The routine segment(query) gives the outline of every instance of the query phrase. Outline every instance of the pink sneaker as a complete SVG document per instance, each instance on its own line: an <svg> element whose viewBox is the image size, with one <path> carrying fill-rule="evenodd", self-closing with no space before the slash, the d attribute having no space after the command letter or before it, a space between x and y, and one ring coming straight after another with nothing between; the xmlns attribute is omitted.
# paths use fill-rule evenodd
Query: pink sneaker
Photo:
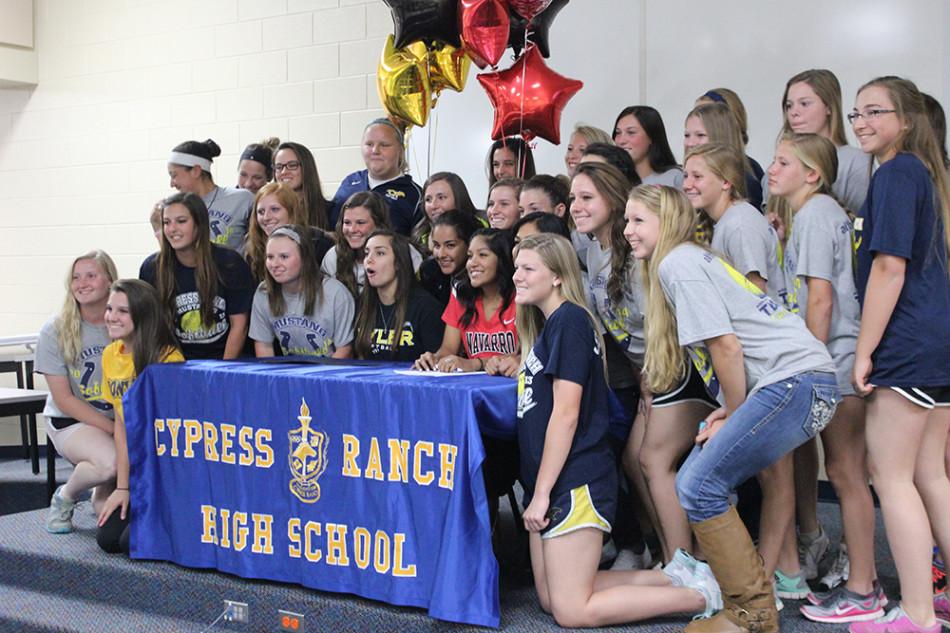
<svg viewBox="0 0 950 633"><path fill-rule="evenodd" d="M946 593L942 592L935 596L933 601L935 614L938 621L945 627L950 627L950 597L948 597Z"/></svg>
<svg viewBox="0 0 950 633"><path fill-rule="evenodd" d="M940 622L935 622L931 627L921 627L916 624L906 615L901 606L897 606L885 615L873 621L852 623L849 627L849 633L941 633L942 626Z"/></svg>

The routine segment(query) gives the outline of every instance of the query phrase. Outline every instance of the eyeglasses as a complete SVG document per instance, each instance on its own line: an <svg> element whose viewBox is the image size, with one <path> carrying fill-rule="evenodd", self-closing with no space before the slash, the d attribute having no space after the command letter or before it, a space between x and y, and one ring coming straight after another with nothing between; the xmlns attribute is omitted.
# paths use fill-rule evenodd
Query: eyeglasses
<svg viewBox="0 0 950 633"><path fill-rule="evenodd" d="M285 170L293 172L297 171L300 168L301 164L299 161L292 161L285 163L274 163L274 173L280 173Z"/></svg>
<svg viewBox="0 0 950 633"><path fill-rule="evenodd" d="M846 116L849 123L854 124L857 120L862 118L868 120L876 119L882 115L889 113L896 113L896 110L892 109L871 109L864 112L853 111Z"/></svg>

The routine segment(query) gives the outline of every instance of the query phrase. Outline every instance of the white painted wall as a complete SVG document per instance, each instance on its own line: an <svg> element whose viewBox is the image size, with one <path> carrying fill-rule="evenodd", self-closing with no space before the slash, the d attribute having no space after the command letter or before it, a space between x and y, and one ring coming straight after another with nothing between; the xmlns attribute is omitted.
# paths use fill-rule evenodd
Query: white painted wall
<svg viewBox="0 0 950 633"><path fill-rule="evenodd" d="M103 247L116 258L122 275L131 276L155 245L147 220L152 203L169 192L164 160L172 146L186 139L214 138L226 153L215 164L217 182L233 184L237 157L244 145L270 135L303 142L313 149L328 194L345 174L362 166L357 149L364 123L380 114L373 75L384 38L392 29L389 10L377 0L35 0L35 31L39 84L34 88L0 88L0 335L36 331L62 300L62 281L68 260L93 247ZM864 0L859 4L842 0L800 0L792 4L775 0L574 0L560 13L551 30L552 69L586 83L563 112L562 141L577 120L609 129L622 106L646 102L663 112L674 151L680 156L682 121L697 95L714 86L730 86L742 96L750 113L750 153L766 165L780 121L779 99L787 77L807 67L830 67L841 77L848 107L859 84L878 74L905 74L950 106L950 10L943 0ZM456 170L466 179L477 203L485 198L484 154L490 141L491 107L473 72L464 93L444 92L428 128L412 133L410 162L420 183L426 177L431 139L431 170ZM539 139L535 155L540 171L561 171L563 150Z"/></svg>

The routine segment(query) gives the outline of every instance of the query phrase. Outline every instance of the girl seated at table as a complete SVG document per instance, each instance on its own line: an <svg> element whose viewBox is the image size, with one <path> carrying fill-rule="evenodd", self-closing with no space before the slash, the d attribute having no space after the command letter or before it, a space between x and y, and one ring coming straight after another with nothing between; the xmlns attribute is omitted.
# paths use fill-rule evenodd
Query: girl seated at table
<svg viewBox="0 0 950 633"><path fill-rule="evenodd" d="M163 239L160 251L148 257L140 267L139 278L149 283L158 290L164 312L173 325L173 330L187 358L234 359L241 354L245 342L254 285L248 265L238 252L210 243L209 215L204 203L197 194L179 193L165 199L163 211Z"/></svg>
<svg viewBox="0 0 950 633"><path fill-rule="evenodd" d="M617 470L608 441L608 389L605 377L604 343L597 318L588 310L577 259L570 241L550 233L526 237L516 248L514 279L523 364L519 374L518 403L518 431L525 510L523 518L529 532L532 569L541 606L563 627L590 627L624 623L677 613L700 612L707 616L723 605L709 567L680 552L663 570L598 571L604 534L610 532L616 503Z"/></svg>
<svg viewBox="0 0 950 633"><path fill-rule="evenodd" d="M443 309L448 305L451 294L464 276L469 242L473 233L477 230L477 223L473 218L463 212L452 210L441 215L434 221L429 238L429 245L433 256L423 262L419 269L420 284L437 299Z"/></svg>
<svg viewBox="0 0 950 633"><path fill-rule="evenodd" d="M110 285L117 276L115 264L104 251L92 251L74 259L66 277L67 292L60 314L43 325L37 342L34 371L44 375L49 391L43 414L47 418L46 433L58 451L75 466L67 481L56 490L51 500L45 527L49 533L67 533L72 531L71 519L77 499L87 490L94 488L92 499L94 511L98 511L115 486L115 452L113 440L113 406L103 397L102 378L102 353L110 341L104 318Z"/></svg>
<svg viewBox="0 0 950 633"><path fill-rule="evenodd" d="M376 230L390 230L389 213L386 202L381 195L373 191L365 191L352 194L343 204L336 223L336 247L327 252L322 261L321 267L323 272L343 283L355 298L359 297L365 285L365 273L363 261L368 236ZM422 262L422 255L412 247L410 253L413 272L417 271Z"/></svg>
<svg viewBox="0 0 950 633"><path fill-rule="evenodd" d="M267 242L266 251L267 277L257 289L253 302L250 331L257 358L274 356L274 339L277 338L283 356L296 355L321 357L346 358L351 357L355 308L354 300L343 284L322 273L314 256L313 245L307 237L306 228L296 225L285 225L273 230Z"/></svg>
<svg viewBox="0 0 950 633"><path fill-rule="evenodd" d="M367 238L363 263L367 282L362 291L356 325L356 357L366 359L411 362L424 352L437 349L442 338L443 325L439 319L440 307L437 301L416 283L411 254L413 250L407 238L388 229L377 229Z"/></svg>
<svg viewBox="0 0 950 633"><path fill-rule="evenodd" d="M466 267L467 277L463 278L442 315L446 327L439 350L422 354L415 363L417 369L447 372L483 370L491 374L515 376L518 366L518 338L515 322L514 288L512 278L511 241L508 232L492 229L481 229L474 234L469 244Z"/></svg>
<svg viewBox="0 0 950 633"><path fill-rule="evenodd" d="M163 318L159 295L151 285L137 279L123 279L112 284L104 317L112 341L103 352L103 396L114 406L115 422L116 486L98 514L97 542L102 549L111 553L129 551L130 469L122 397L148 365L155 363L182 362L184 358L176 340Z"/></svg>

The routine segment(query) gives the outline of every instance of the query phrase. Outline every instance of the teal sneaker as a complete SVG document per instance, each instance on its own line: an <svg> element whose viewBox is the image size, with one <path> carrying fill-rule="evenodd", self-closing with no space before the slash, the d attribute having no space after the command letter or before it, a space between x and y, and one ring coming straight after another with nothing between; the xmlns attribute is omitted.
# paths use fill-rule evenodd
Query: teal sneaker
<svg viewBox="0 0 950 633"><path fill-rule="evenodd" d="M804 599L808 596L810 589L806 582L802 572L792 575L787 575L780 570L776 570L774 576L775 592L777 596L783 599L800 600Z"/></svg>
<svg viewBox="0 0 950 633"><path fill-rule="evenodd" d="M56 534L70 533L73 529L71 519L75 508L76 502L65 499L62 495L63 485L61 485L55 492L51 500L46 522L46 530L51 533Z"/></svg>

